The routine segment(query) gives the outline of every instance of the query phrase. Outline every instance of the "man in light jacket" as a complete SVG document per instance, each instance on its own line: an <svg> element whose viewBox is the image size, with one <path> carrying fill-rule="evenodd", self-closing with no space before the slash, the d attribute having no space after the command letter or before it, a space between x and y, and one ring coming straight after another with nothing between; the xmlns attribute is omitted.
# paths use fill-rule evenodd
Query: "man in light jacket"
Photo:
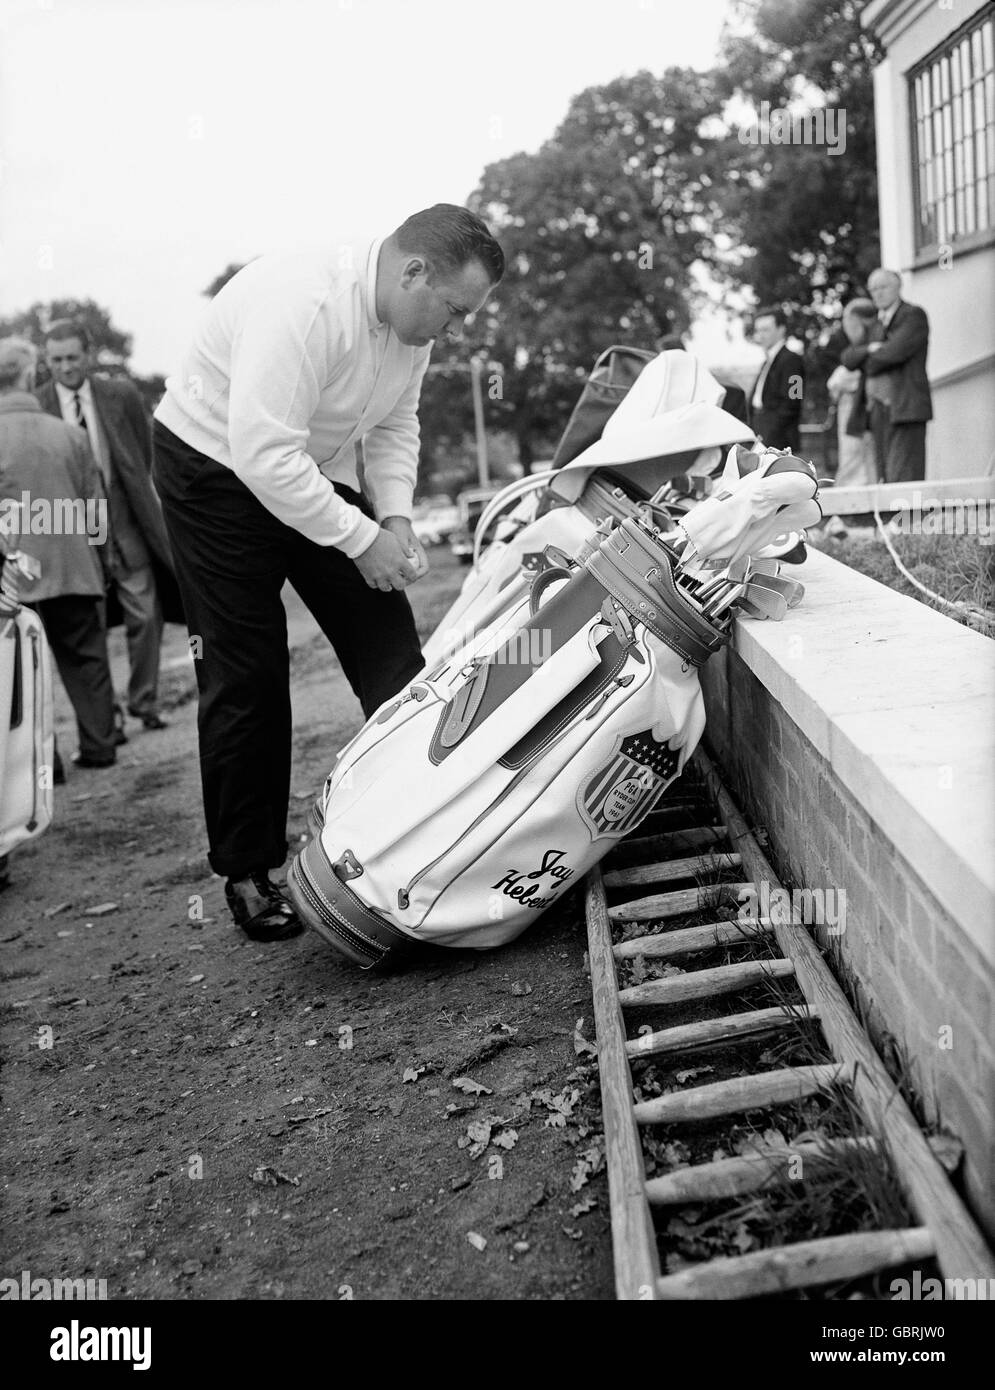
<svg viewBox="0 0 995 1390"><path fill-rule="evenodd" d="M79 750L73 761L82 768L103 768L115 763L114 696L107 650L104 605L106 578L103 544L107 534L107 508L99 475L83 431L45 413L32 392L37 352L27 340L9 337L0 344L0 550L20 550L39 562L40 576L19 584L19 598L39 612L57 667L78 720Z"/></svg>
<svg viewBox="0 0 995 1390"><path fill-rule="evenodd" d="M441 204L410 217L386 239L329 246L325 253L263 256L234 275L213 300L190 349L154 415L154 478L162 503L196 661L202 782L211 867L227 879L226 894L235 922L255 940L277 940L298 933L301 924L268 873L285 861L291 756L289 661L281 588L288 579L327 635L367 717L421 669L420 649L405 588L427 570L427 558L410 525L419 446L417 403L433 340L459 338L466 317L480 308L505 269L503 254L484 224L464 208ZM363 478L357 473L356 444L363 441Z"/></svg>

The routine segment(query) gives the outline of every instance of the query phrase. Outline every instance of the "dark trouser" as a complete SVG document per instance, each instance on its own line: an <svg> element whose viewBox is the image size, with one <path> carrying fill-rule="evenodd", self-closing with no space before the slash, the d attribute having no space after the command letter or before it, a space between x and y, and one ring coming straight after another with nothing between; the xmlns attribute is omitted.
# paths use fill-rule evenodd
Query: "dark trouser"
<svg viewBox="0 0 995 1390"><path fill-rule="evenodd" d="M278 868L285 860L291 760L291 715L286 617L280 591L288 578L328 638L367 717L420 671L422 660L411 608L404 593L369 589L353 561L333 547L318 546L271 514L230 470L187 446L156 420L154 428L154 480L161 499L194 656L200 697L198 721L202 784L212 869L234 879L258 868ZM336 484L342 497L369 510L359 495Z"/></svg>
<svg viewBox="0 0 995 1390"><path fill-rule="evenodd" d="M875 459L879 480L887 483L920 480L925 477L925 444L926 422L897 423L892 421L890 407L880 401L872 400L869 404L869 420L874 441Z"/></svg>
<svg viewBox="0 0 995 1390"><path fill-rule="evenodd" d="M100 597L66 595L41 600L31 605L40 615L51 651L77 719L80 754L97 762L115 759L114 729L114 695L108 656L103 601Z"/></svg>
<svg viewBox="0 0 995 1390"><path fill-rule="evenodd" d="M779 413L775 410L753 410L750 425L768 448L787 449L794 454L798 454L800 450L800 440L799 417L794 414Z"/></svg>
<svg viewBox="0 0 995 1390"><path fill-rule="evenodd" d="M158 686L163 617L151 564L136 569L115 571L113 578L123 616L127 638L130 672L127 699L128 712L138 717L155 715L158 711Z"/></svg>

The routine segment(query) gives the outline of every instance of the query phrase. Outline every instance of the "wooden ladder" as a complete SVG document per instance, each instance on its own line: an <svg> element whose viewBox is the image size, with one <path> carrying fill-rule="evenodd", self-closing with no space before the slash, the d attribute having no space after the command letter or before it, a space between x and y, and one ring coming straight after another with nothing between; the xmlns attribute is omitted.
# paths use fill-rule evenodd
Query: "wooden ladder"
<svg viewBox="0 0 995 1390"><path fill-rule="evenodd" d="M586 878L586 913L605 1136L617 1296L622 1300L735 1299L774 1294L853 1279L910 1262L935 1258L945 1278L995 1277L995 1261L940 1164L946 1141L926 1139L809 934L801 923L764 919L754 922L718 922L612 944L612 923L657 920L715 904L716 888L684 889L644 896L609 909L605 888L639 888L720 866L741 872L741 881L722 885L721 893L734 898L742 889L768 883L772 899L782 886L706 755L700 749L693 760L725 827L706 826L622 843L646 863L604 873L597 867ZM651 1208L732 1197L759 1190L782 1177L792 1157L816 1166L852 1147L887 1153L918 1224L908 1228L826 1237L711 1261L662 1276ZM722 1117L797 1101L839 1083L849 1083L869 1136L758 1150L754 1154L695 1165L647 1180L640 1138L641 1127ZM796 1026L800 1018L820 1027L833 1061L824 1065L796 1066L699 1086L635 1103L630 1063L636 1058L688 1050ZM763 980L794 979L806 1003L801 1006L781 1005L663 1029L629 1039L626 1032L625 1011L638 1006L672 1004L739 991ZM697 970L619 990L615 962L637 956L665 959L744 938L744 932L775 937L781 957ZM732 853L688 855L687 849L707 849L727 838ZM679 844L682 858L660 858Z"/></svg>

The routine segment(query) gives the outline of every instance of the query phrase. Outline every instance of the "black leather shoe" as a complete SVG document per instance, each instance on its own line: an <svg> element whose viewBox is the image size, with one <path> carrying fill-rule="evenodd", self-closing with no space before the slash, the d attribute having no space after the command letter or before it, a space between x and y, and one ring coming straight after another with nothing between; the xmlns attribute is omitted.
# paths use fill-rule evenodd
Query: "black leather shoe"
<svg viewBox="0 0 995 1390"><path fill-rule="evenodd" d="M113 766L116 762L116 756L106 759L95 759L81 753L78 753L72 756L72 762L75 767L83 769L101 769Z"/></svg>
<svg viewBox="0 0 995 1390"><path fill-rule="evenodd" d="M127 743L128 740L124 725L124 713L122 709L119 705L115 704L114 709L114 742L115 746L120 746Z"/></svg>
<svg viewBox="0 0 995 1390"><path fill-rule="evenodd" d="M301 933L304 928L293 908L265 871L258 871L241 880L228 880L225 887L226 899L235 922L253 941L270 942L288 939Z"/></svg>
<svg viewBox="0 0 995 1390"><path fill-rule="evenodd" d="M158 713L154 714L140 716L142 720L143 726L146 731L156 731L168 728L168 724Z"/></svg>

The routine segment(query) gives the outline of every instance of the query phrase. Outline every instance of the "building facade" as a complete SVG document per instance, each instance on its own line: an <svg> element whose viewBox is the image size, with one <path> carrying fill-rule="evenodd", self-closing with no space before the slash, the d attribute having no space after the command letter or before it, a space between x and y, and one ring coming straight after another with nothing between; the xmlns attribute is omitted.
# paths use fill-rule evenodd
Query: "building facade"
<svg viewBox="0 0 995 1390"><path fill-rule="evenodd" d="M882 264L903 273L903 297L927 310L931 327L928 370L933 396L934 419L927 432L927 478L981 477L995 472L995 51L995 3L972 0L871 0L862 13L862 25L880 41L886 55L875 71L875 107Z"/></svg>

